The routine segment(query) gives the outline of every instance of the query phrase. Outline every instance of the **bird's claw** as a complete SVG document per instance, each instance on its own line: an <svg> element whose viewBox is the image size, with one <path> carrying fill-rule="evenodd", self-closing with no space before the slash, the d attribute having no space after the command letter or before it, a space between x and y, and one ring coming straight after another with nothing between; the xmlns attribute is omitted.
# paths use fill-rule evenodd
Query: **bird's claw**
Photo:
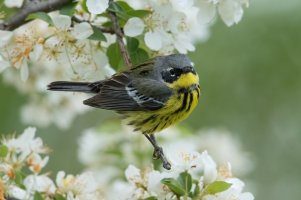
<svg viewBox="0 0 301 200"><path fill-rule="evenodd" d="M163 151L162 147L157 147L154 149L153 158L154 159L156 160L161 159L163 163L163 167L168 170L172 169L171 168L171 165L167 160L163 152Z"/></svg>
<svg viewBox="0 0 301 200"><path fill-rule="evenodd" d="M153 159L156 160L160 159L162 156L163 155L164 157L163 150L161 147L158 147L154 149L153 155Z"/></svg>

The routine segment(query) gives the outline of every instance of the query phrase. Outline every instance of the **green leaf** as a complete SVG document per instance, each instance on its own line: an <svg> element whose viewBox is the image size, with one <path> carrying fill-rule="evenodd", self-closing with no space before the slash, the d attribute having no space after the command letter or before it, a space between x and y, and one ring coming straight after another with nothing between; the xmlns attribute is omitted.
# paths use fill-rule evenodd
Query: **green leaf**
<svg viewBox="0 0 301 200"><path fill-rule="evenodd" d="M139 40L135 38L131 37L127 37L126 39L127 41L127 47L130 54L138 49L139 44Z"/></svg>
<svg viewBox="0 0 301 200"><path fill-rule="evenodd" d="M165 178L161 180L161 183L167 186L168 186L169 189L174 193L179 196L181 196L185 195L185 191L181 184L175 179L173 178Z"/></svg>
<svg viewBox="0 0 301 200"><path fill-rule="evenodd" d="M35 19L39 19L44 21L48 23L48 24L53 26L53 22L51 18L47 13L43 12L35 12L37 13L33 13L27 16L26 21Z"/></svg>
<svg viewBox="0 0 301 200"><path fill-rule="evenodd" d="M208 185L205 189L205 193L208 194L214 194L225 191L226 190L231 187L232 184L222 181L215 181Z"/></svg>
<svg viewBox="0 0 301 200"><path fill-rule="evenodd" d="M119 13L124 12L123 8L116 3L118 2L110 2L109 5L108 10L112 12Z"/></svg>
<svg viewBox="0 0 301 200"><path fill-rule="evenodd" d="M115 12L117 16L119 19L119 23L122 27L128 19L129 17L126 13L126 11L130 11L128 10L132 8L125 6L128 4L124 2L111 2L108 8L109 11L114 12Z"/></svg>
<svg viewBox="0 0 301 200"><path fill-rule="evenodd" d="M2 158L6 157L7 153L8 155L8 150L7 146L3 145L1 145L0 148L0 157Z"/></svg>
<svg viewBox="0 0 301 200"><path fill-rule="evenodd" d="M158 200L156 197L152 196L144 199L142 200Z"/></svg>
<svg viewBox="0 0 301 200"><path fill-rule="evenodd" d="M128 13L126 14L132 17L137 17L142 18L147 16L152 13L151 11L147 10L131 10L125 13Z"/></svg>
<svg viewBox="0 0 301 200"><path fill-rule="evenodd" d="M91 40L103 41L107 41L106 37L105 36L101 30L95 26L92 25L93 30L93 34L87 38Z"/></svg>
<svg viewBox="0 0 301 200"><path fill-rule="evenodd" d="M75 8L78 3L79 2L71 2L61 8L60 10L60 14L64 15L73 16L74 12L75 12Z"/></svg>
<svg viewBox="0 0 301 200"><path fill-rule="evenodd" d="M81 6L84 11L88 13L89 13L89 12L88 8L86 4L87 0L83 0L81 3Z"/></svg>
<svg viewBox="0 0 301 200"><path fill-rule="evenodd" d="M109 61L110 65L115 69L117 69L121 66L123 65L122 54L121 56L120 49L117 43L114 43L110 45L107 50L107 54Z"/></svg>
<svg viewBox="0 0 301 200"><path fill-rule="evenodd" d="M44 200L44 199L41 193L37 192L35 192L34 196L34 200Z"/></svg>
<svg viewBox="0 0 301 200"><path fill-rule="evenodd" d="M179 175L178 179L177 179L180 184L181 184L184 189L187 195L189 193L192 187L192 179L191 175L187 172L183 172Z"/></svg>
<svg viewBox="0 0 301 200"><path fill-rule="evenodd" d="M60 194L55 194L54 196L54 200L66 200L66 198Z"/></svg>
<svg viewBox="0 0 301 200"><path fill-rule="evenodd" d="M113 26L112 22L110 21L108 21L102 24L103 27L112 28Z"/></svg>
<svg viewBox="0 0 301 200"><path fill-rule="evenodd" d="M116 1L116 3L123 11L127 12L133 10L133 8L128 4L124 1Z"/></svg>
<svg viewBox="0 0 301 200"><path fill-rule="evenodd" d="M16 170L18 171L15 171L15 176L14 180L16 184L20 186L21 185L23 184L24 175L20 170Z"/></svg>
<svg viewBox="0 0 301 200"><path fill-rule="evenodd" d="M135 51L130 53L130 57L132 62L134 65L139 64L149 59L149 55L148 54L144 49L140 48L139 48Z"/></svg>

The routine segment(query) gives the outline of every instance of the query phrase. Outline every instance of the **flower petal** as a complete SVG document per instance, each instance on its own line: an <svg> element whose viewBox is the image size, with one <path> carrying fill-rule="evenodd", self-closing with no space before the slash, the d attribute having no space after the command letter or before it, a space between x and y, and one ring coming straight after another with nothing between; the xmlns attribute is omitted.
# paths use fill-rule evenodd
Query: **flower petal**
<svg viewBox="0 0 301 200"><path fill-rule="evenodd" d="M137 17L132 17L134 18L130 18L126 23L124 27L124 31L125 35L132 37L138 36L138 35L142 34L143 31L145 26L144 22L139 18Z"/></svg>
<svg viewBox="0 0 301 200"><path fill-rule="evenodd" d="M241 19L243 15L243 11L242 7L240 3L232 0L223 0L225 1L221 1L218 7L218 10L221 17L224 22L227 26L231 26L235 23L238 23Z"/></svg>
<svg viewBox="0 0 301 200"><path fill-rule="evenodd" d="M213 182L217 177L217 173L216 164L212 158L208 155L207 151L204 151L201 155L201 159L203 164L204 170L204 182L207 184Z"/></svg>
<svg viewBox="0 0 301 200"><path fill-rule="evenodd" d="M10 63L2 58L1 54L0 56L0 73L4 71L6 68L10 67Z"/></svg>
<svg viewBox="0 0 301 200"><path fill-rule="evenodd" d="M87 0L86 4L89 12L93 14L100 14L104 12L108 7L109 0L108 2L108 0Z"/></svg>
<svg viewBox="0 0 301 200"><path fill-rule="evenodd" d="M197 1L197 5L199 9L198 16L198 22L201 24L206 24L212 21L216 14L216 9L214 4L210 3L207 1Z"/></svg>
<svg viewBox="0 0 301 200"><path fill-rule="evenodd" d="M75 38L81 40L86 39L91 35L93 34L93 30L90 24L86 22L81 22L83 23L76 24L74 27L74 28L71 33Z"/></svg>
<svg viewBox="0 0 301 200"><path fill-rule="evenodd" d="M133 184L137 183L141 181L140 169L139 169L136 167L132 165L129 165L125 172L125 175L128 181Z"/></svg>
<svg viewBox="0 0 301 200"><path fill-rule="evenodd" d="M158 51L162 46L162 42L160 36L161 35L157 32L147 32L145 35L144 39L145 43L150 49Z"/></svg>
<svg viewBox="0 0 301 200"><path fill-rule="evenodd" d="M13 36L13 32L8 31L4 31L0 30L0 48L3 47L8 44L11 40Z"/></svg>
<svg viewBox="0 0 301 200"><path fill-rule="evenodd" d="M34 62L38 61L41 56L43 52L43 45L39 44L36 44L34 47L32 52L30 52L29 56L30 60Z"/></svg>
<svg viewBox="0 0 301 200"><path fill-rule="evenodd" d="M10 185L7 192L9 196L9 197L19 199L25 199L26 197L26 191L16 186Z"/></svg>
<svg viewBox="0 0 301 200"><path fill-rule="evenodd" d="M69 29L69 28L71 25L71 18L69 16L63 15L55 15L51 17L55 27L60 30L65 30Z"/></svg>
<svg viewBox="0 0 301 200"><path fill-rule="evenodd" d="M25 0L5 0L4 3L5 6L9 8L11 8L15 7L19 8L23 5L23 1Z"/></svg>

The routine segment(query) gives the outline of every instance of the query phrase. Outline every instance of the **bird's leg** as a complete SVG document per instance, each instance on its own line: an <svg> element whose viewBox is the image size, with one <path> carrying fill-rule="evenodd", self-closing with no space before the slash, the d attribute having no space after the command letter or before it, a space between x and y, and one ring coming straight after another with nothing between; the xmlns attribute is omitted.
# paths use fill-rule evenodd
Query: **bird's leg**
<svg viewBox="0 0 301 200"><path fill-rule="evenodd" d="M172 169L171 168L171 165L166 158L163 152L163 151L162 147L158 146L157 142L156 141L155 136L153 134L147 135L149 134L144 134L146 138L150 141L154 148L153 159L161 159L161 160L163 163L163 167L168 170Z"/></svg>

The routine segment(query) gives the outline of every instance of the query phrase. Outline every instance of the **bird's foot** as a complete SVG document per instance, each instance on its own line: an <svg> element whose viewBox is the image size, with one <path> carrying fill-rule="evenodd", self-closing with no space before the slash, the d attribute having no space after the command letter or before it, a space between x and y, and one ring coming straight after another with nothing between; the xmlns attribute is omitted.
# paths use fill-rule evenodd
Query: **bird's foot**
<svg viewBox="0 0 301 200"><path fill-rule="evenodd" d="M163 151L162 147L156 147L154 148L153 159L157 160L160 159L161 159L162 163L163 163L163 167L168 170L172 169L171 168L171 165L166 158Z"/></svg>

